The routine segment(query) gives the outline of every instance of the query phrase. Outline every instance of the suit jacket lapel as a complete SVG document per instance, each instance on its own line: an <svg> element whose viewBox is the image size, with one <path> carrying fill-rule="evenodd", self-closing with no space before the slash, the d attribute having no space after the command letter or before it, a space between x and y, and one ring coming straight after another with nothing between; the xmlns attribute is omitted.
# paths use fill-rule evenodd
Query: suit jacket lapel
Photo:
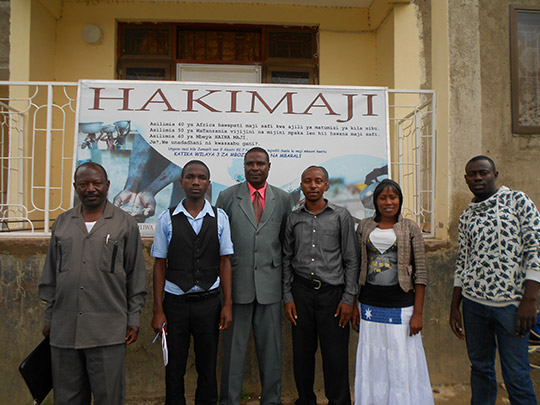
<svg viewBox="0 0 540 405"><path fill-rule="evenodd" d="M274 210L276 205L275 202L275 198L276 198L270 185L267 185L266 192L265 201L265 205L263 213L260 221L259 226L261 229L265 225L272 216Z"/></svg>
<svg viewBox="0 0 540 405"><path fill-rule="evenodd" d="M239 189L236 197L240 200L239 205L241 209L255 229L257 225L253 208L253 204L252 204L248 186L245 181ZM263 218L264 216L264 210L263 212ZM261 220L262 223L262 217ZM265 209L266 211L266 206Z"/></svg>

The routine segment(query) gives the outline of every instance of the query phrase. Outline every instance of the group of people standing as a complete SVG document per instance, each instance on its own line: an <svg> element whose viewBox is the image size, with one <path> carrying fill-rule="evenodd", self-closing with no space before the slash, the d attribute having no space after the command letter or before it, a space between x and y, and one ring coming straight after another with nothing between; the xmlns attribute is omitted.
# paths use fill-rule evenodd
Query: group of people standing
<svg viewBox="0 0 540 405"><path fill-rule="evenodd" d="M291 324L294 376L298 394L297 405L315 405L318 401L314 392L315 352L321 348L325 394L330 405L351 405L348 346L351 326L359 331L354 392L354 404L433 404L433 396L420 334L427 276L422 232L414 222L401 216L403 196L399 183L383 179L374 191L375 215L356 224L348 211L323 197L329 186L329 174L323 166L310 166L302 173L300 186L306 201L295 211L289 194L267 183L270 166L269 154L257 146L244 154L245 181L220 192L215 208L204 198L210 184L210 170L203 161L193 160L184 165L180 180L186 199L160 214L151 253L154 258L152 329L166 334L169 356L166 368L166 404L185 404L184 380L189 346L192 335L198 376L195 404L240 404L243 375L249 336L253 332L262 388L259 402L264 405L281 404L281 301ZM109 182L104 168L92 162L76 168L74 186L81 204L61 215L54 224L47 259L40 283L40 297L47 302L43 333L50 336L55 404L89 404L93 394L95 404L122 404L125 400L125 346L138 340L139 317L145 298L146 275L136 220L107 201ZM540 218L533 203L522 193L494 186L497 175L493 161L482 155L468 162L465 179L475 197L471 206L495 198L489 207L496 210L495 231L477 231L491 214L470 207L461 217L458 261L450 321L455 334L462 338L460 304L462 295L468 351L472 366L473 404L495 404L496 390L493 362L496 335L503 363L503 374L513 404L536 403L526 362L518 368L516 357L521 355L526 340L540 280ZM513 340L512 348L501 351L503 328L485 308L506 312L508 341ZM224 352L219 396L216 372L220 330ZM485 348L478 350L480 327L493 334ZM496 257L499 265L492 265L480 252ZM489 236L497 248L482 248ZM509 246L513 258L507 261Z"/></svg>

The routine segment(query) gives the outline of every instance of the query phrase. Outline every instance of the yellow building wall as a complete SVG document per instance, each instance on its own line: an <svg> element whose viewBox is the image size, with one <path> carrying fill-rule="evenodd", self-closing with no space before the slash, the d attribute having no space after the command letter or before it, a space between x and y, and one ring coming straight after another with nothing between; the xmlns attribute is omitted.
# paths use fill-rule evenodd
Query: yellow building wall
<svg viewBox="0 0 540 405"><path fill-rule="evenodd" d="M11 3L10 66L10 81L51 81L55 79L54 74L55 42L56 20L49 11L39 0L19 0ZM11 97L23 97L28 94L25 89L12 89ZM11 105L15 108L25 109L24 104L20 106ZM43 97L38 101L44 101Z"/></svg>
<svg viewBox="0 0 540 405"><path fill-rule="evenodd" d="M319 72L321 85L343 85L366 86L375 86L377 73L376 62L376 35L373 33L347 33L328 31L319 31L320 43L320 65Z"/></svg>
<svg viewBox="0 0 540 405"><path fill-rule="evenodd" d="M64 0L38 0L41 4L42 6L46 8L48 13L56 19L60 19L62 15L62 11Z"/></svg>
<svg viewBox="0 0 540 405"><path fill-rule="evenodd" d="M32 5L32 0L19 0L10 3L11 18L10 29L10 80L17 81L29 80L30 74L30 20Z"/></svg>
<svg viewBox="0 0 540 405"><path fill-rule="evenodd" d="M10 64L10 79L14 81L27 81L54 80L55 31L56 27L56 20L39 0L20 0L11 3ZM38 134L33 129L37 127L43 127L46 123L46 115L43 110L38 114L26 114L24 124L25 137L21 138L16 130L10 129L9 140L10 155L15 158L10 164L9 200L11 204L23 203L29 206L29 200L20 201L18 192L21 180L25 188L25 197L31 195L30 188L32 184L44 185L44 171L37 161L45 161L41 158L36 161L26 159L30 155L23 156L21 150L30 151L34 143L36 151L45 151L45 137L39 134L35 142L33 137L28 134ZM9 90L11 100L10 107L18 111L27 111L29 104L25 99L32 95L34 104L40 105L46 102L46 92L38 92L34 95L35 89L27 86L12 86ZM35 199L42 207L44 192L39 190L35 192Z"/></svg>
<svg viewBox="0 0 540 405"><path fill-rule="evenodd" d="M396 5L390 14L383 19L376 32L376 63L377 85L386 86L393 89L419 89L425 80L422 68L422 50L421 33L417 22L416 7L412 5Z"/></svg>
<svg viewBox="0 0 540 405"><path fill-rule="evenodd" d="M381 86L386 86L390 88L394 88L394 67L395 63L394 52L394 16L392 13L388 18L383 21L376 34L376 85Z"/></svg>
<svg viewBox="0 0 540 405"><path fill-rule="evenodd" d="M416 6L396 6L393 13L394 17L394 89L420 89L423 81L421 65L422 57L422 50L421 35L417 21L416 12Z"/></svg>
<svg viewBox="0 0 540 405"><path fill-rule="evenodd" d="M396 6L393 10L392 18L393 24L394 63L393 76L393 88L399 90L419 89L422 84L422 76L420 64L422 49L421 37L416 20L416 11L415 6ZM408 165L401 167L401 176L392 175L398 181L405 192L404 195L403 208L412 212L419 212L414 196L419 195L419 189L430 187L426 184L422 185L416 183L420 177L419 166ZM394 146L392 150L392 161L418 162L417 154L419 149L423 145L419 142L415 131L417 123L412 120L405 123L404 128L401 132L401 157L397 156L398 147ZM416 105L420 99L417 94L394 94L392 102L397 105ZM396 131L392 131L391 135L395 145L397 135ZM432 231L429 227L424 231ZM396 110L397 115L402 111Z"/></svg>
<svg viewBox="0 0 540 405"><path fill-rule="evenodd" d="M211 3L163 3L130 1L84 2L72 0L19 0L12 3L12 44L10 58L12 75L10 80L39 80L76 81L80 79L112 79L116 78L117 22L198 22L317 26L319 30L318 40L319 52L319 82L324 85L386 86L392 89L418 89L425 81L425 67L421 65L422 56L421 28L418 24L417 6L400 0L392 4L376 0L369 9L274 5L219 3L219 7ZM445 90L445 75L444 48L433 47L433 69L433 77L438 87ZM87 23L99 26L103 34L100 43L90 45L82 39L81 32ZM439 127L446 121L443 115L438 127L439 145L448 145L448 127ZM438 194L445 196L447 179L437 178ZM432 21L439 21L441 5L434 1ZM432 35L443 35L448 29L435 23ZM443 146L437 151L438 161L444 161L448 149ZM448 213L446 208L438 222L446 224Z"/></svg>
<svg viewBox="0 0 540 405"><path fill-rule="evenodd" d="M320 47L320 76L321 84L336 84L347 85L374 84L375 71L375 35L366 31L369 26L367 9L313 7L277 5L221 4L217 7L213 4L204 3L194 4L181 3L171 4L161 4L157 7L153 7L153 3L128 3L129 7L124 3L90 4L66 1L64 5L62 18L58 23L58 34L56 60L56 80L73 81L80 79L115 79L115 66L117 38L116 33L117 21L184 22L234 23L253 24L318 26L320 31L319 43ZM91 45L84 42L81 36L81 31L86 24L97 24L103 32L103 38L99 44Z"/></svg>
<svg viewBox="0 0 540 405"><path fill-rule="evenodd" d="M434 88L440 88L442 96L447 98L442 100L440 106L444 110L441 121L435 114L435 130L437 139L435 154L436 170L435 189L435 206L431 207L435 214L435 229L424 229L435 232L436 239L447 239L449 215L448 204L448 173L447 169L448 155L448 54L447 41L442 38L448 31L447 20L447 8L438 2L435 2L431 21L420 21L418 6L414 4L395 4L392 10L372 8L376 13L372 14L380 23L376 30L376 85L385 86L391 89L402 90L419 90L430 80L436 80ZM392 170L392 177L401 182L407 198L404 202L404 207L416 211L413 196L419 193L415 180L418 174L418 167L402 166L401 171L411 173L400 179L396 175L397 165ZM402 143L403 160L410 162L416 161L416 150L418 146L414 131L414 124L411 120L412 127L401 133L407 135L406 141ZM415 105L419 99L418 94L389 94L390 105ZM432 49L435 53L432 66L428 67L425 57L426 51L423 36L432 29L432 21L436 28L430 41L438 45ZM391 160L395 162L399 161L397 135L395 121L390 121ZM401 117L405 109L390 108L390 118ZM423 184L421 189L431 188L431 184Z"/></svg>
<svg viewBox="0 0 540 405"><path fill-rule="evenodd" d="M55 80L54 71L54 67L56 36L56 19L42 3L38 0L31 0L30 31L30 38L29 55L30 59L29 70L29 80L36 81L48 81Z"/></svg>
<svg viewBox="0 0 540 405"><path fill-rule="evenodd" d="M38 0L32 0L30 43L30 63L29 80L34 81L51 81L55 79L54 72L55 44L56 19L51 15L46 7ZM34 115L32 124L34 137L35 150L47 152L46 131L42 129L47 127L47 109L41 109ZM41 159L35 159L33 167L28 164L25 179L26 185L29 186L31 181L34 185L44 186L46 178ZM34 191L34 199L38 206L44 209L45 190L39 189ZM40 91L33 100L39 105L44 105L47 101L47 95L45 91ZM61 161L58 148L52 147L51 150L54 157L52 161ZM31 140L27 138L27 142Z"/></svg>

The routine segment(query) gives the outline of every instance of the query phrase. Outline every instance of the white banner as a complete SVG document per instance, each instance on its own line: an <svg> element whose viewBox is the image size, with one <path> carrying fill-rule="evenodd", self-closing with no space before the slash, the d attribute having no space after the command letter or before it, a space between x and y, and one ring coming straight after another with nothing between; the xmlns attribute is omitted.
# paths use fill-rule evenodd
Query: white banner
<svg viewBox="0 0 540 405"><path fill-rule="evenodd" d="M353 216L359 219L372 214L371 194L377 182L388 176L388 101L386 88L178 82L132 81L80 81L77 119L79 124L75 143L77 162L94 161L105 166L111 181L109 199L139 219L142 236L152 236L159 213L164 209L177 205L183 194L178 181L183 164L194 159L203 161L210 167L212 185L210 198L214 203L220 191L233 184L244 181L243 158L246 151L255 146L265 148L270 155L271 167L268 182L293 194L297 202L304 198L299 191L301 172L310 165L323 165L329 172L331 185L326 197L335 203L346 206Z"/></svg>

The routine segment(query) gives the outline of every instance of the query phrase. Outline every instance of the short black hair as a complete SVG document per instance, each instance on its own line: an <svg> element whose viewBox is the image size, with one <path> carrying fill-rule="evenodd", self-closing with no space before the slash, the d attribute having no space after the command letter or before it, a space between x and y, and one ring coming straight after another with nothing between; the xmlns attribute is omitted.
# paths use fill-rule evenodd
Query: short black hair
<svg viewBox="0 0 540 405"><path fill-rule="evenodd" d="M378 208L377 201L378 197L387 187L391 187L398 196L399 202L399 207L398 211L396 215L396 220L401 213L403 202L403 194L400 185L396 182L390 179L384 179L377 185L374 191L373 196L373 201L375 208L375 213L374 222L380 222L381 218L381 214Z"/></svg>
<svg viewBox="0 0 540 405"><path fill-rule="evenodd" d="M85 167L92 167L96 169L100 170L104 173L105 182L108 182L108 176L107 172L103 166L95 162L89 161L91 162L85 162L78 166L75 171L74 174L74 181L76 180L76 176L80 168Z"/></svg>
<svg viewBox="0 0 540 405"><path fill-rule="evenodd" d="M268 153L264 148L260 147L253 147L247 151L244 156L244 161L246 158L247 154L254 152L260 152L265 154L268 162L270 162L270 158Z"/></svg>
<svg viewBox="0 0 540 405"><path fill-rule="evenodd" d="M466 165L465 167L467 167L472 162L484 160L489 162L492 168L493 172L496 172L496 166L494 162L490 157L483 155L477 155L469 160Z"/></svg>
<svg viewBox="0 0 540 405"><path fill-rule="evenodd" d="M302 172L302 177L304 173L311 169L320 169L324 174L326 182L330 181L329 180L329 174L327 170L322 166L314 165L312 165L308 167Z"/></svg>
<svg viewBox="0 0 540 405"><path fill-rule="evenodd" d="M210 171L207 165L203 162L199 160L192 160L190 161L189 161L183 166L180 179L181 178L182 180L184 177L185 171L188 167L192 165L197 164L201 165L205 167L208 173L208 179L210 179Z"/></svg>

